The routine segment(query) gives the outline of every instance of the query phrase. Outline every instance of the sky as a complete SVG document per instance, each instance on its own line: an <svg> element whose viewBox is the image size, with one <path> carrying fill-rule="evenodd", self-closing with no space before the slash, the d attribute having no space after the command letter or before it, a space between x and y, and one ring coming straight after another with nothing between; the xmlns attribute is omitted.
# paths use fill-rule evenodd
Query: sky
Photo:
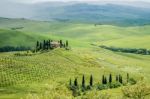
<svg viewBox="0 0 150 99"><path fill-rule="evenodd" d="M145 2L150 2L150 0L0 0L0 2L6 1L15 2L28 3L36 3L41 2L54 1L59 1L68 2L73 1L86 2L95 2L93 1L100 2L138 2L136 1Z"/></svg>

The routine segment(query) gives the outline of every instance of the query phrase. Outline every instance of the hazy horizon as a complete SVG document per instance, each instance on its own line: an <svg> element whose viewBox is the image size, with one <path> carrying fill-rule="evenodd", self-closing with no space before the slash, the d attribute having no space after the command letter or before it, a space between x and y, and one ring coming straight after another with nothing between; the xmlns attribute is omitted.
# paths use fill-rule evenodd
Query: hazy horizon
<svg viewBox="0 0 150 99"><path fill-rule="evenodd" d="M126 2L131 2L129 3L134 2L150 2L150 1L146 0L1 0L0 2L13 2L26 3L32 3L45 2L107 2L114 3L117 2L115 3L119 2L123 2L121 3Z"/></svg>
<svg viewBox="0 0 150 99"><path fill-rule="evenodd" d="M146 8L150 8L150 1L144 0L1 0L0 3L0 7L1 5L0 9L4 7L7 7L9 10L9 6L10 8L12 4L15 8L15 5L13 4L19 4L17 5L21 4L28 5L37 4L37 3L39 4L47 2L53 3L54 2L59 4L59 2L68 3L81 3L96 4L113 4L128 5L133 6Z"/></svg>
<svg viewBox="0 0 150 99"><path fill-rule="evenodd" d="M53 9L57 10L61 5L67 5L81 3L86 3L91 5L94 4L98 5L107 4L112 4L124 6L128 5L127 6L126 9L129 6L134 7L141 7L137 9L145 8L150 8L150 1L144 0L140 1L142 0L1 0L0 3L0 17L15 18L31 18L40 16L41 17L45 17L49 16L49 17L51 16L46 14L45 16L42 14L38 14L42 12L39 9L43 10L44 8L46 13L50 11L52 6L56 6L58 7ZM64 12L62 11L58 11L58 13ZM48 9L50 10L45 10ZM134 8L136 9L138 8ZM50 3L47 3L48 2ZM61 2L63 3L60 3ZM109 7L108 8L109 10Z"/></svg>

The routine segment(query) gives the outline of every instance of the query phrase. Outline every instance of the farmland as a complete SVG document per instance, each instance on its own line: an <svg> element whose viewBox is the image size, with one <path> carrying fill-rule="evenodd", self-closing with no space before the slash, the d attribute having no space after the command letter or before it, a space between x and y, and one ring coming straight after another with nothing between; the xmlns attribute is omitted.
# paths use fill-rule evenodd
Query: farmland
<svg viewBox="0 0 150 99"><path fill-rule="evenodd" d="M123 77L123 81L125 82L127 72L133 78L137 81L143 80L147 86L150 82L150 71L149 67L150 61L150 55L141 55L129 53L115 52L104 49L99 47L100 45L113 46L123 48L143 48L150 49L150 25L122 27L109 25L100 25L96 26L93 24L76 23L54 22L48 22L37 21L22 19L5 19L1 18L0 29L0 47L7 46L25 46L35 48L35 43L37 40L52 39L58 40L60 39L69 41L70 50L60 49L62 48L57 48L53 50L35 53L30 56L19 56L13 55L19 52L14 52L0 53L0 86L1 84L0 93L0 99L38 99L36 98L45 99L66 99L77 98L92 97L95 93L102 96L108 96L112 99L123 98L122 90L123 86L118 88L109 89L98 91L95 89L89 91L84 95L76 97L72 97L72 91L67 88L70 78L73 80L77 77L80 85L82 81L82 75L85 75L85 81L87 86L89 84L89 80L91 73L93 76L93 80L94 84L101 83L102 75L108 75L111 73L113 77L113 83L115 80L115 75L121 74ZM24 51L18 53L28 53ZM149 99L148 95L145 99ZM17 28L22 27L24 28Z"/></svg>

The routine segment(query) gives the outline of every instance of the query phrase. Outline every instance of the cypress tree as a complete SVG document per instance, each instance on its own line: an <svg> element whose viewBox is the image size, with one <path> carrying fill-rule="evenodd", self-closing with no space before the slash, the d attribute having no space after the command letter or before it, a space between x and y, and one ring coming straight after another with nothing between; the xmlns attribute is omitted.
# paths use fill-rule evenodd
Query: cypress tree
<svg viewBox="0 0 150 99"><path fill-rule="evenodd" d="M119 75L119 81L122 85L122 77L123 76Z"/></svg>
<svg viewBox="0 0 150 99"><path fill-rule="evenodd" d="M107 78L105 76L105 84L107 84Z"/></svg>
<svg viewBox="0 0 150 99"><path fill-rule="evenodd" d="M52 45L51 44L52 40L50 40L49 47L50 45L50 49L52 49Z"/></svg>
<svg viewBox="0 0 150 99"><path fill-rule="evenodd" d="M110 73L109 78L109 83L112 83L112 75Z"/></svg>
<svg viewBox="0 0 150 99"><path fill-rule="evenodd" d="M71 78L69 84L71 87L72 83Z"/></svg>
<svg viewBox="0 0 150 99"><path fill-rule="evenodd" d="M45 50L46 45L46 41L44 39L43 44L43 50Z"/></svg>
<svg viewBox="0 0 150 99"><path fill-rule="evenodd" d="M66 46L67 45L63 44L63 47L66 48Z"/></svg>
<svg viewBox="0 0 150 99"><path fill-rule="evenodd" d="M119 80L118 75L116 75L116 82L120 81Z"/></svg>
<svg viewBox="0 0 150 99"><path fill-rule="evenodd" d="M102 84L105 84L105 76L103 74L102 79Z"/></svg>
<svg viewBox="0 0 150 99"><path fill-rule="evenodd" d="M85 78L83 74L82 81L82 87L85 87Z"/></svg>
<svg viewBox="0 0 150 99"><path fill-rule="evenodd" d="M78 86L78 82L76 77L75 79L74 84L74 86Z"/></svg>
<svg viewBox="0 0 150 99"><path fill-rule="evenodd" d="M37 41L36 47L36 51L40 50L39 49L39 44L40 46L39 41Z"/></svg>
<svg viewBox="0 0 150 99"><path fill-rule="evenodd" d="M50 40L48 40L48 49L50 49Z"/></svg>
<svg viewBox="0 0 150 99"><path fill-rule="evenodd" d="M68 47L68 40L66 40L66 47Z"/></svg>
<svg viewBox="0 0 150 99"><path fill-rule="evenodd" d="M129 73L127 73L127 84L129 81Z"/></svg>
<svg viewBox="0 0 150 99"><path fill-rule="evenodd" d="M119 82L123 83L123 80L121 75L121 81Z"/></svg>
<svg viewBox="0 0 150 99"><path fill-rule="evenodd" d="M42 47L42 43L40 43L40 48L39 48L41 51Z"/></svg>
<svg viewBox="0 0 150 99"><path fill-rule="evenodd" d="M60 48L62 48L63 44L61 39L60 42Z"/></svg>
<svg viewBox="0 0 150 99"><path fill-rule="evenodd" d="M93 76L91 74L90 79L90 86L93 86Z"/></svg>
<svg viewBox="0 0 150 99"><path fill-rule="evenodd" d="M47 40L46 43L46 48L48 51L49 47L49 40Z"/></svg>

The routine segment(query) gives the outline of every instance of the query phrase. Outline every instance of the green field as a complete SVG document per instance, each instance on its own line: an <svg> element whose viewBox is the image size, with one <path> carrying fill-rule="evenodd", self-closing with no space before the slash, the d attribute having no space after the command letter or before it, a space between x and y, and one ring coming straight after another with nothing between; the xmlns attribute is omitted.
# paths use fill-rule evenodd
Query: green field
<svg viewBox="0 0 150 99"><path fill-rule="evenodd" d="M73 23L57 22L50 22L34 21L22 19L8 19L0 18L0 47L7 46L28 46L34 48L37 40L52 39L58 40L60 39L64 40L68 40L71 47L71 50L68 51L63 49L58 48L48 52L38 53L34 54L31 56L14 56L15 52L0 53L0 82L5 86L0 88L0 99L73 99L72 92L67 87L70 77L73 81L75 77L78 77L78 82L81 83L83 73L85 75L86 85L88 85L90 76L92 73L94 80L94 84L100 83L103 74L107 75L112 74L114 78L115 75L120 74L125 78L127 73L138 81L144 78L144 82L149 86L150 80L150 66L149 68L150 60L150 55L129 54L129 53L114 52L98 47L98 46L102 45L119 47L124 48L143 48L150 49L150 25L130 27L123 27L107 25L102 25L94 26L94 24ZM118 88L110 89L99 91L88 91L84 96L89 98L83 98L82 95L75 98L80 99L92 99L95 93L100 94L106 93L110 95L110 99L120 99L123 95L121 91L123 87ZM18 29L14 30L11 28L17 28L19 27L23 27L22 29ZM145 98L149 99L150 95ZM25 51L20 53L26 53ZM90 44L96 45L94 46Z"/></svg>

